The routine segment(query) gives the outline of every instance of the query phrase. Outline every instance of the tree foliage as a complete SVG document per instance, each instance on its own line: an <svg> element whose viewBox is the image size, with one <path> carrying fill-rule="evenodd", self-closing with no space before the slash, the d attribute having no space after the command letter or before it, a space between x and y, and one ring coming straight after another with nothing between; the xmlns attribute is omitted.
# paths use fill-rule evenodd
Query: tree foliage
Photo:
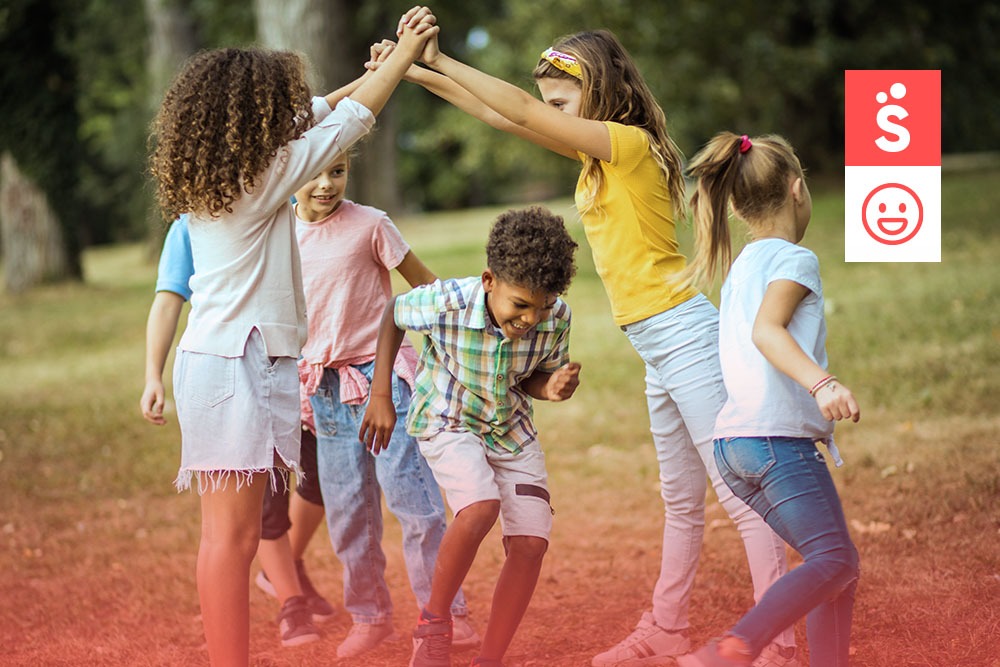
<svg viewBox="0 0 1000 667"><path fill-rule="evenodd" d="M432 6L440 20L442 49L469 63L531 90L529 75L541 50L562 34L601 27L613 30L633 55L668 115L671 132L688 156L719 129L784 133L799 149L810 169L840 171L843 148L843 70L848 69L941 69L943 86L943 149L948 152L1000 149L997 82L1000 75L1000 5L973 1L831 0L565 0L556 5L529 0L498 0L488 3L442 0ZM2 0L0 8L0 147L13 153L22 169L46 191L62 219L69 246L134 237L145 234L144 211L149 195L145 177L145 137L154 87L145 68L147 19L143 3L112 0ZM413 85L402 84L383 125L396 139L371 146L396 162L404 205L414 208L452 207L569 193L576 171L572 163L488 128ZM327 3L347 15L337 17L348 29L330 36L358 73L371 40L393 35L396 17L410 5L406 0L382 0L362 3ZM157 0L183 6L192 17L203 46L249 43L255 36L254 4L237 0Z"/></svg>

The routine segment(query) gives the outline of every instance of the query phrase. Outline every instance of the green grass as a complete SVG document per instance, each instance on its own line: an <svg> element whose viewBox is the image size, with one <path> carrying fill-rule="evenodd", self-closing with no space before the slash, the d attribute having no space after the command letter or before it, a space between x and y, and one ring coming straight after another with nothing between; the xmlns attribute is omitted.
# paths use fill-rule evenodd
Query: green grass
<svg viewBox="0 0 1000 667"><path fill-rule="evenodd" d="M819 255L827 300L830 366L858 395L864 415L860 424L838 426L838 440L848 465L834 472L863 560L853 639L854 664L873 667L952 664L973 667L1000 666L1000 381L1000 171L944 176L943 262L936 264L848 264L843 262L843 201L839 191L815 192L814 220L803 243ZM143 245L90 249L85 256L86 284L45 286L18 297L0 296L0 597L0 663L15 665L204 665L194 579L198 529L197 496L175 493L171 484L179 459L176 419L162 429L145 424L136 406L142 389L144 330L156 269ZM535 598L509 654L509 665L580 665L625 635L647 603L658 566L662 511L644 401L642 364L610 317L607 301L569 201L550 202L580 241L579 273L566 298L575 310L571 354L583 364L582 387L569 403L537 405L537 419L548 459L556 513L552 545ZM735 531L713 499L692 609L693 637L700 641L720 632L750 604L747 566ZM401 218L396 222L419 255L441 276L474 275L483 269L485 235L498 208ZM324 642L293 650L277 647L273 602L252 591L253 650L255 665L327 665L349 622L343 614L329 625ZM465 588L481 626L503 551L494 539L484 547ZM385 539L399 631L404 631L416 616L401 563L398 527L390 519ZM308 555L316 583L335 600L340 594L339 571L324 535L316 537ZM397 642L347 665L399 665L408 658L407 642Z"/></svg>

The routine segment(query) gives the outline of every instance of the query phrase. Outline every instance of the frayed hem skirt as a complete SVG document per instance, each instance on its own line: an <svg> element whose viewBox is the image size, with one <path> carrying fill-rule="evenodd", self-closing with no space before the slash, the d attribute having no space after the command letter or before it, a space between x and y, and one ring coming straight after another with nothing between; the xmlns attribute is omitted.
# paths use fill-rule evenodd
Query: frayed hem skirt
<svg viewBox="0 0 1000 667"><path fill-rule="evenodd" d="M255 329L249 334L242 357L226 357L177 349L174 367L174 392L182 440L181 466L174 484L180 492L192 487L192 477L197 479L199 493L218 490L233 482L238 490L256 473L269 473L272 486L287 481L288 470L298 473L301 442L299 384L296 359L289 357L268 357L261 334Z"/></svg>

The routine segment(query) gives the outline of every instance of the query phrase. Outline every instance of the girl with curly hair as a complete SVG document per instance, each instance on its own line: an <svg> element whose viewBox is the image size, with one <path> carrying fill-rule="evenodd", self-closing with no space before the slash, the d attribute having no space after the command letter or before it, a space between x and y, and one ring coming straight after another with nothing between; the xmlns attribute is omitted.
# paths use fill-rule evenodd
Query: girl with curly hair
<svg viewBox="0 0 1000 667"><path fill-rule="evenodd" d="M291 195L368 131L411 62L438 28L429 9L415 6L394 52L386 57L381 68L324 97L310 99L301 58L293 54L256 49L219 49L196 55L175 78L152 125L150 164L161 209L168 219L187 212L195 272L189 283L193 294L187 327L180 341L174 371L174 386L183 447L177 489L189 488L195 476L201 499L202 530L197 565L198 589L209 655L212 665L248 665L249 655L249 571L260 537L262 500L266 485L298 469L300 444L299 385L296 363L306 332L304 298Z"/></svg>

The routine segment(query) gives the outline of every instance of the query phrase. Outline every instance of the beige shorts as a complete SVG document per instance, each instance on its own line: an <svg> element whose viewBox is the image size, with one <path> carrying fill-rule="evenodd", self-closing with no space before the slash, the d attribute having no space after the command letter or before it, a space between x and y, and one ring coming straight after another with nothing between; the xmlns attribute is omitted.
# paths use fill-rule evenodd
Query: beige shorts
<svg viewBox="0 0 1000 667"><path fill-rule="evenodd" d="M551 531L553 510L550 503L544 454L536 440L532 440L520 453L498 452L489 448L478 435L470 432L440 432L429 438L418 440L420 450L427 461L454 514L474 503L490 500L500 500L501 525L504 536L534 536L548 540Z"/></svg>

